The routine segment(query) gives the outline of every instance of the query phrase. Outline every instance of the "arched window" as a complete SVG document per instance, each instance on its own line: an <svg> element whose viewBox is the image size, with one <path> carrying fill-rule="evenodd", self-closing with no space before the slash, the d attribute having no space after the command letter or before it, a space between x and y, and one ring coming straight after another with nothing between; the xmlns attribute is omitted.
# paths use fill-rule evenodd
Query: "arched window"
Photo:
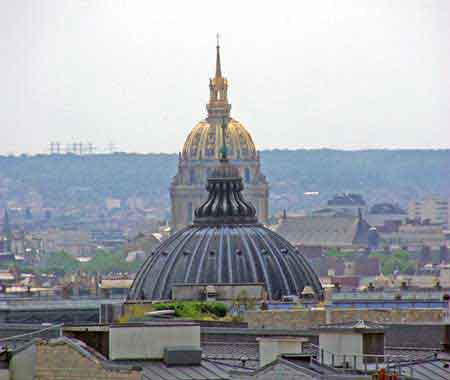
<svg viewBox="0 0 450 380"><path fill-rule="evenodd" d="M244 179L246 183L250 183L251 177L250 169L249 168L245 168L244 173Z"/></svg>

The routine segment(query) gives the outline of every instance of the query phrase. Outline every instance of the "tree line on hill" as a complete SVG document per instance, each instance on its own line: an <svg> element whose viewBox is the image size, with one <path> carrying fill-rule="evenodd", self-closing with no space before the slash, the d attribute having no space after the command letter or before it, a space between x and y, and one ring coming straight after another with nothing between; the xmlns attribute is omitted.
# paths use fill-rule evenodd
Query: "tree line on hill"
<svg viewBox="0 0 450 380"><path fill-rule="evenodd" d="M262 171L267 177L271 187L271 202L272 212L286 208L290 209L316 207L336 193L343 192L353 192L362 194L366 200L372 203L385 201L403 204L412 199L419 199L434 193L446 198L450 197L450 150L380 150L346 151L325 149L313 150L273 150L261 152ZM0 156L0 186L8 190L1 193L2 200L8 197L23 198L30 191L36 191L43 197L45 206L52 207L72 205L97 204L107 197L126 199L132 196L146 197L157 206L169 206L168 188L177 168L177 154L138 154L117 153L92 155L70 155ZM303 196L305 192L319 192L318 196L312 197Z"/></svg>

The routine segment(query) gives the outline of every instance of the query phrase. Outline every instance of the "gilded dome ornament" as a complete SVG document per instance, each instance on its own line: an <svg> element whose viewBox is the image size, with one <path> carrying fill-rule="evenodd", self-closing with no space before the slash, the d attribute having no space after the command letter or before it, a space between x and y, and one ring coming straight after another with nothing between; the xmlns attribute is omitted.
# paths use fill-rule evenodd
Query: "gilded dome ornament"
<svg viewBox="0 0 450 380"><path fill-rule="evenodd" d="M269 186L265 177L261 172L260 159L252 138L245 126L230 115L231 105L228 100L228 80L223 76L221 61L219 41L217 39L215 72L214 77L209 80L209 100L206 106L207 113L206 118L197 123L187 136L179 157L178 170L172 181L170 189L172 218L172 226L174 230L179 230L194 221L194 211L207 199L208 194L205 190L205 184L225 155L234 166L247 185L245 192L249 200L254 204L258 217L263 223L267 221L268 213Z"/></svg>
<svg viewBox="0 0 450 380"><path fill-rule="evenodd" d="M217 40L216 53L216 64L215 77L210 80L210 97L207 106L207 118L196 125L186 139L183 149L183 158L190 160L199 160L203 159L212 160L219 160L222 154L221 150L225 139L230 159L239 159L248 160L256 158L256 148L250 135L243 124L236 120L230 117L231 104L228 101L228 80L222 76L219 40ZM225 121L227 128L226 134L222 134L222 126Z"/></svg>

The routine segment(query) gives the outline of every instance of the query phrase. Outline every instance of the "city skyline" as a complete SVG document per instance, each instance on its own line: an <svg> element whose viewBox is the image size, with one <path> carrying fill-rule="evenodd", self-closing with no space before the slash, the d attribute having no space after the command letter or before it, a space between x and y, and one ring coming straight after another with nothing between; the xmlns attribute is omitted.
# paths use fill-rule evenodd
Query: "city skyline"
<svg viewBox="0 0 450 380"><path fill-rule="evenodd" d="M178 152L187 134L198 121L206 116L205 106L208 96L208 79L214 71L216 32L221 34L223 73L230 80L229 95L233 116L240 119L252 134L258 149L306 149L326 148L352 150L385 148L392 149L449 149L450 99L450 47L446 38L450 28L450 4L443 1L428 1L392 2L344 1L337 5L332 1L290 3L275 9L262 5L256 14L252 4L227 3L219 15L197 3L187 4L172 2L159 6L157 12L146 2L39 2L24 1L0 4L0 31L3 36L0 47L5 52L0 68L4 105L0 114L1 132L0 154L48 152L50 142L90 142L100 150L114 142L120 151L144 153L151 152ZM170 11L176 5L178 12Z"/></svg>

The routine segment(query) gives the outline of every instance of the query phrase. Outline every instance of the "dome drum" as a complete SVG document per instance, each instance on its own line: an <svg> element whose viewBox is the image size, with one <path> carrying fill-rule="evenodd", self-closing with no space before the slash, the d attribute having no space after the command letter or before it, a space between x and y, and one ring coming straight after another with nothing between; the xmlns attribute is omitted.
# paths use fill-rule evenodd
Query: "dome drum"
<svg viewBox="0 0 450 380"><path fill-rule="evenodd" d="M207 182L207 180L217 166L217 161L205 161L201 162L181 161L179 167L178 175L173 178L174 184L179 185L189 185L187 186L200 185L204 191L204 186ZM244 180L246 186L250 186L253 184L260 184L266 181L265 177L259 172L259 162L252 160L247 161L239 160L230 160L231 163L239 169L239 174Z"/></svg>

